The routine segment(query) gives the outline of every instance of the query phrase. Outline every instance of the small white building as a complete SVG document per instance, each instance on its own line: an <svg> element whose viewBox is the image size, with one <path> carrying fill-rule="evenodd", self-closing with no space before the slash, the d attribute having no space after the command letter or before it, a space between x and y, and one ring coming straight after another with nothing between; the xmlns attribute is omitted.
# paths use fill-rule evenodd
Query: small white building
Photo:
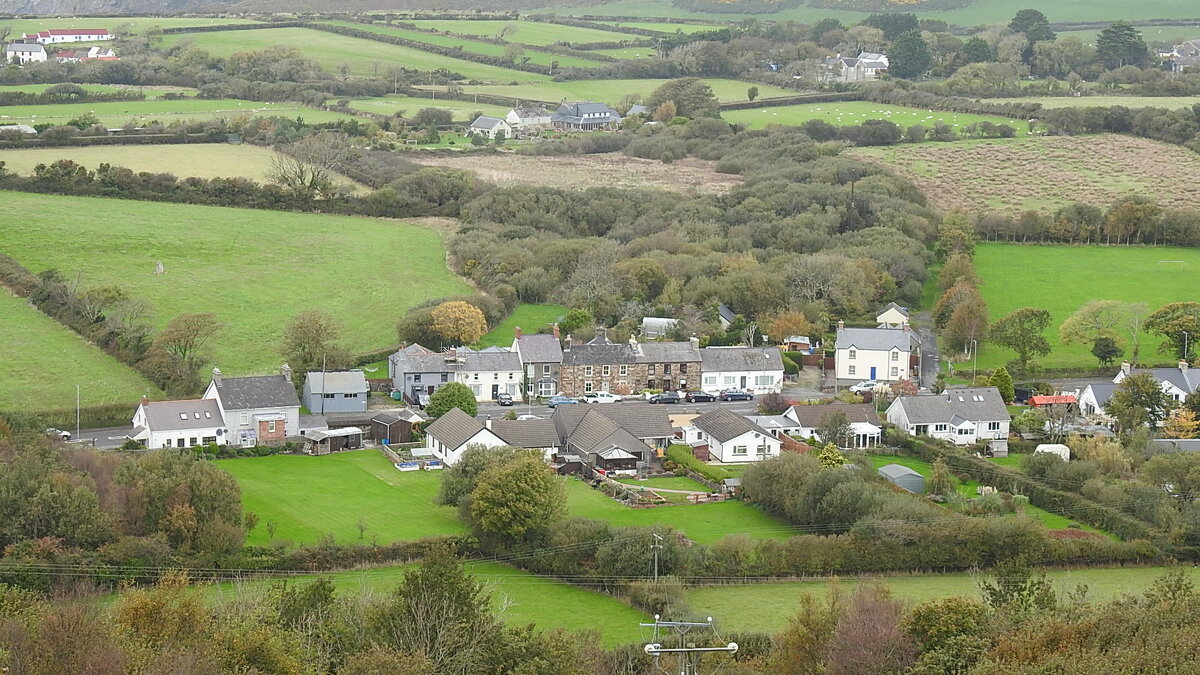
<svg viewBox="0 0 1200 675"><path fill-rule="evenodd" d="M486 425L457 408L453 408L425 427L425 449L427 453L449 465L457 463L465 449L471 445L479 445L490 448L505 446L509 444L489 428L490 422Z"/></svg>
<svg viewBox="0 0 1200 675"><path fill-rule="evenodd" d="M510 128L517 132L537 132L551 127L551 113L542 106L522 106L510 110L503 119Z"/></svg>
<svg viewBox="0 0 1200 675"><path fill-rule="evenodd" d="M1064 444L1038 444L1034 450L1034 454L1052 454L1059 457L1063 462L1069 462L1071 457L1071 452L1069 447Z"/></svg>
<svg viewBox="0 0 1200 675"><path fill-rule="evenodd" d="M785 378L782 356L778 347L707 347L700 350L702 374L700 387L706 392L715 394L727 389L742 389L755 394L780 393Z"/></svg>
<svg viewBox="0 0 1200 675"><path fill-rule="evenodd" d="M839 320L835 346L835 371L837 380L872 380L880 382L890 382L912 378L915 366L914 356L918 348L917 342L908 324L898 328L846 328L843 322Z"/></svg>
<svg viewBox="0 0 1200 675"><path fill-rule="evenodd" d="M643 317L641 324L641 337L645 340L654 340L664 337L678 325L678 319L662 317Z"/></svg>
<svg viewBox="0 0 1200 675"><path fill-rule="evenodd" d="M700 415L691 421L691 426L685 429L685 442L704 444L708 446L709 456L713 459L727 463L741 463L761 461L778 456L781 448L781 441L770 433L746 418L721 408Z"/></svg>
<svg viewBox="0 0 1200 675"><path fill-rule="evenodd" d="M523 369L520 353L497 347L491 347L486 349L477 351L464 348L458 350L458 355L463 359L461 370L454 374L458 381L469 386L478 402L487 402L496 401L500 394L507 394L515 401L522 401Z"/></svg>
<svg viewBox="0 0 1200 675"><path fill-rule="evenodd" d="M199 399L151 402L144 396L132 419L133 430L126 437L140 443L148 449L175 448L190 448L214 443L224 445L227 441L222 414L216 402L210 399Z"/></svg>
<svg viewBox="0 0 1200 675"><path fill-rule="evenodd" d="M27 40L34 40L42 45L82 42L88 42L112 40L114 36L106 29L50 29L32 34L24 33L22 37Z"/></svg>
<svg viewBox="0 0 1200 675"><path fill-rule="evenodd" d="M887 421L905 432L915 436L928 436L962 445L968 445L981 441L988 441L994 450L1007 451L1007 439L1009 435L1011 418L998 389L994 387L951 388L942 393L898 397L889 407L886 414Z"/></svg>
<svg viewBox="0 0 1200 675"><path fill-rule="evenodd" d="M893 301L886 306L877 314L876 319L879 328L902 328L909 324L909 312L907 308L900 306Z"/></svg>
<svg viewBox="0 0 1200 675"><path fill-rule="evenodd" d="M481 115L473 121L467 131L467 136L482 136L493 140L498 137L507 138L514 138L513 129L504 119L488 116Z"/></svg>
<svg viewBox="0 0 1200 675"><path fill-rule="evenodd" d="M829 404L825 405L810 405L792 406L783 415L797 422L799 435L806 438L813 437L819 441L825 442L818 430L825 423L830 415L841 414L845 416L853 435L840 445L845 449L859 449L868 448L880 443L882 431L882 424L873 404Z"/></svg>
<svg viewBox="0 0 1200 675"><path fill-rule="evenodd" d="M33 62L45 62L48 58L47 52L42 44L34 43L11 43L6 46L5 55L5 59L7 63L14 63L25 64Z"/></svg>
<svg viewBox="0 0 1200 675"><path fill-rule="evenodd" d="M1084 416L1106 416L1105 408L1116 389L1116 383L1089 383L1078 396L1079 413Z"/></svg>

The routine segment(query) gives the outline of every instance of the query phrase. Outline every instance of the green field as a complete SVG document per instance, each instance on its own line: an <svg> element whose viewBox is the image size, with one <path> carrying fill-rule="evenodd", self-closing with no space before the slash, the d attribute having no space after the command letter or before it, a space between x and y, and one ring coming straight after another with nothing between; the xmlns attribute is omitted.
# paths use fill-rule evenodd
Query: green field
<svg viewBox="0 0 1200 675"><path fill-rule="evenodd" d="M203 144L182 144L178 145L138 145L0 149L0 162L5 162L7 170L20 174L31 174L39 163L48 164L60 159L69 159L93 169L103 163L128 168L136 172L169 173L179 177L244 177L267 183L273 170L272 162L276 154L273 150L255 145ZM355 185L351 180L342 178L341 182L350 187Z"/></svg>
<svg viewBox="0 0 1200 675"><path fill-rule="evenodd" d="M477 92L513 98L517 100L536 100L554 102L564 100L590 100L616 105L625 95L634 94L646 97L667 80L655 79L614 79L610 80L585 80L505 86L479 86ZM793 95L797 92L767 85L755 85L737 80L705 78L720 101L747 101L747 91L750 86L758 86L762 98ZM471 92L476 88L468 87L466 91Z"/></svg>
<svg viewBox="0 0 1200 675"><path fill-rule="evenodd" d="M115 33L121 25L129 26L129 32L138 33L149 27L169 28L184 27L197 27L217 25L259 23L251 20L234 18L172 18L150 17L47 17L23 19L0 19L0 28L7 26L12 28L13 37L20 37L20 33L54 29L105 29Z"/></svg>
<svg viewBox="0 0 1200 675"><path fill-rule="evenodd" d="M705 31L719 30L722 26L707 24L672 23L645 21L641 22L635 21L602 21L601 23L618 27L635 28L672 34L677 33L690 34ZM644 36L630 35L631 38L637 39Z"/></svg>
<svg viewBox="0 0 1200 675"><path fill-rule="evenodd" d="M656 54L652 47L622 47L597 50L592 50L588 53L600 54L616 58L625 59L642 59L655 58Z"/></svg>
<svg viewBox="0 0 1200 675"><path fill-rule="evenodd" d="M113 85L79 84L80 87L89 92L100 93L113 93L128 90L135 90L144 93L147 99L155 99L168 92L186 93L193 96L196 90L191 88L166 86L133 86ZM30 93L41 93L57 84L26 84L24 85L0 85L0 92L11 92L18 91Z"/></svg>
<svg viewBox="0 0 1200 675"><path fill-rule="evenodd" d="M116 285L151 304L159 327L176 315L191 312L214 312L225 325L210 349L221 368L230 375L276 370L280 361L278 349L282 328L294 314L311 309L324 309L345 325L345 345L355 353L377 349L395 342L395 322L408 307L430 298L466 293L470 288L446 268L443 242L435 231L421 226L390 220L94 198L41 195L6 192L0 200L0 248L36 273L54 266L71 278L80 275L85 286ZM165 275L154 275L155 261L164 261Z"/></svg>
<svg viewBox="0 0 1200 675"><path fill-rule="evenodd" d="M399 28L376 24L364 24L353 22L335 22L326 23L375 33L403 38L418 42L445 47L458 48L464 51L494 57L504 57L507 46L503 45L457 37ZM564 55L526 50L521 58L528 57L530 63L549 67L557 61L557 68L592 68L605 65L603 62Z"/></svg>
<svg viewBox="0 0 1200 675"><path fill-rule="evenodd" d="M73 428L76 385L80 385L81 405L86 406L124 402L129 402L131 414L141 395L159 396L160 392L137 373L35 309L23 299L16 298L0 287L0 341L4 354L0 364L0 411L69 410Z"/></svg>
<svg viewBox="0 0 1200 675"><path fill-rule="evenodd" d="M61 124L85 114L92 113L106 126L117 127L131 121L139 126L156 121L163 124L220 118L272 116L301 117L311 124L354 118L350 115L313 108L294 103L272 103L225 99L211 99L161 100L153 99L144 101L123 101L11 106L0 107L0 124Z"/></svg>
<svg viewBox="0 0 1200 675"><path fill-rule="evenodd" d="M569 631L599 631L605 647L647 640L650 636L637 624L649 620L643 613L610 596L566 583L545 578L505 565L495 563L473 562L467 564L467 569L486 585L499 616L512 625L533 624L543 630L559 628ZM285 578L288 585L307 583L321 576L330 579L341 594L362 593L380 595L388 593L398 586L409 566L403 565L312 575L289 576ZM257 596L280 580L256 579L241 582L221 583L206 588L205 595L215 600L231 601L240 598Z"/></svg>
<svg viewBox="0 0 1200 675"><path fill-rule="evenodd" d="M455 120L469 123L476 112L486 115L502 117L510 111L511 107L500 106L449 99L418 98L401 95L392 95L388 97L352 99L349 104L350 108L367 112L391 116L402 110L405 117L412 117L423 108L442 108L452 111ZM474 87L468 86L465 90L471 94Z"/></svg>
<svg viewBox="0 0 1200 675"><path fill-rule="evenodd" d="M939 122L955 127L964 127L971 124L985 121L1012 126L1020 136L1028 130L1024 122L1004 117L922 110L918 109L870 102L851 101L849 102L821 103L726 111L721 114L728 122L745 124L751 128L762 128L770 124L798 125L813 119L820 119L836 126L860 124L868 119L881 119L891 121L905 128L920 123L930 130Z"/></svg>
<svg viewBox="0 0 1200 675"><path fill-rule="evenodd" d="M1040 103L1045 108L1124 106L1130 108L1157 107L1171 109L1190 107L1200 102L1200 96L1160 97L1130 96L1083 96L1079 97L1065 96L1063 97L1033 97L988 99L993 103L1020 102L1033 102Z"/></svg>
<svg viewBox="0 0 1200 675"><path fill-rule="evenodd" d="M329 72L340 73L343 64L349 68L348 73L357 75L386 74L388 68L393 66L422 70L446 69L462 74L465 78L506 83L513 82L536 82L546 80L547 76L503 68L442 56L418 49L303 28L175 34L164 37L164 43L170 44L187 38L196 46L218 56L266 49L277 46L293 46L299 48L307 58L317 61Z"/></svg>
<svg viewBox="0 0 1200 675"><path fill-rule="evenodd" d="M525 334L537 333L541 327L558 321L568 311L567 307L548 304L523 304L516 307L510 315L482 338L476 345L480 347L495 346L510 347L515 336L515 328L520 327Z"/></svg>
<svg viewBox="0 0 1200 675"><path fill-rule="evenodd" d="M1040 246L1031 245L981 244L976 249L975 266L982 283L980 287L993 321L1020 307L1030 306L1049 309L1053 319L1045 334L1054 349L1038 361L1043 367L1057 368L1096 369L1096 360L1090 353L1090 345L1061 345L1057 337L1058 328L1067 317L1088 301L1102 299L1147 303L1152 311L1167 303L1194 300L1200 281L1200 250L1162 247ZM988 343L979 345L979 366L982 370L993 368L1015 358L1011 350ZM1139 362L1173 362L1172 357L1158 352L1159 339L1142 335Z"/></svg>
<svg viewBox="0 0 1200 675"><path fill-rule="evenodd" d="M803 595L815 595L823 600L828 592L828 580L773 582L748 585L702 587L689 590L687 596L692 609L701 616L713 616L722 630L778 632L785 627L789 618L797 611L799 598ZM1061 596L1081 584L1087 585L1089 599L1102 601L1142 592L1157 578L1169 570L1164 567L1047 570L1047 577ZM979 597L976 580L968 573L952 574L886 576L872 579L888 586L896 598L914 604L951 596ZM841 587L848 591L866 579L841 579ZM1183 568L1195 584L1200 581L1200 574L1193 568Z"/></svg>
<svg viewBox="0 0 1200 675"><path fill-rule="evenodd" d="M529 21L485 20L416 20L407 22L422 28L467 35L476 35L495 38L505 27L512 27L502 38L510 42L539 46L563 43L619 42L642 39L642 36L555 24Z"/></svg>

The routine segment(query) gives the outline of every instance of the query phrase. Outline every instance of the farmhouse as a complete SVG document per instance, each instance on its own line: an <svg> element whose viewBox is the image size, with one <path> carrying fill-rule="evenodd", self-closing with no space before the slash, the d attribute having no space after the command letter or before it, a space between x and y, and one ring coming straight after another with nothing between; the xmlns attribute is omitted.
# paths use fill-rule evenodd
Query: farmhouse
<svg viewBox="0 0 1200 675"><path fill-rule="evenodd" d="M784 371L782 356L778 348L770 347L708 347L701 350L702 390L711 393L717 393L724 389L739 388L755 394L777 393L782 390Z"/></svg>
<svg viewBox="0 0 1200 675"><path fill-rule="evenodd" d="M304 407L319 414L353 412L366 412L370 388L362 370L349 370L347 371L317 371L307 373L302 394Z"/></svg>
<svg viewBox="0 0 1200 675"><path fill-rule="evenodd" d="M877 473L890 483L915 494L923 494L925 490L924 477L918 472L908 467L892 463L879 468Z"/></svg>
<svg viewBox="0 0 1200 675"><path fill-rule="evenodd" d="M1144 372L1150 374L1160 385L1163 391L1175 401L1181 402L1191 393L1200 388L1200 372L1192 371L1188 362L1180 360L1176 368L1134 369L1129 362L1123 362L1120 370L1113 379L1113 384L1118 384L1131 374Z"/></svg>
<svg viewBox="0 0 1200 675"><path fill-rule="evenodd" d="M997 388L993 387L950 388L941 394L930 394L898 397L889 407L886 413L887 421L909 434L930 436L938 439L951 441L957 445L968 445L981 441L988 441L994 451L1006 450L1011 418Z"/></svg>
<svg viewBox="0 0 1200 675"><path fill-rule="evenodd" d="M25 32L21 38L28 40L33 40L43 45L76 42L87 42L111 40L115 37L106 29L51 29L31 34Z"/></svg>
<svg viewBox="0 0 1200 675"><path fill-rule="evenodd" d="M15 42L7 45L5 52L5 60L10 63L15 62L20 64L24 64L32 62L43 62L47 61L47 53L45 49L41 44L33 43L23 43Z"/></svg>
<svg viewBox="0 0 1200 675"><path fill-rule="evenodd" d="M844 57L840 54L835 57L824 59L820 65L818 80L824 82L838 82L847 83L874 80L878 78L880 72L888 69L888 57L882 54L864 52L857 57Z"/></svg>
<svg viewBox="0 0 1200 675"><path fill-rule="evenodd" d="M551 115L543 106L525 106L512 109L503 119L510 128L518 133L535 132L549 128L551 124Z"/></svg>
<svg viewBox="0 0 1200 675"><path fill-rule="evenodd" d="M504 119L487 116L478 116L471 124L467 132L467 136L482 136L489 139L504 138L513 138L513 130Z"/></svg>
<svg viewBox="0 0 1200 675"><path fill-rule="evenodd" d="M586 102L564 103L558 106L557 110L551 115L551 124L556 129L567 131L585 131L608 130L616 128L621 123L621 117L617 112L602 103Z"/></svg>
<svg viewBox="0 0 1200 675"><path fill-rule="evenodd" d="M425 428L426 438L425 451L449 465L454 465L468 445L479 445L490 448L509 445L488 427L492 426L489 419L486 425L457 408L452 408Z"/></svg>
<svg viewBox="0 0 1200 675"><path fill-rule="evenodd" d="M284 364L277 375L226 378L218 368L214 367L211 381L202 398L216 401L227 428L225 443L245 447L259 445L277 445L283 443L287 436L298 436L300 432L299 416L300 404L293 381L290 367Z"/></svg>
<svg viewBox="0 0 1200 675"><path fill-rule="evenodd" d="M908 379L912 374L918 358L917 342L907 323L902 328L846 328L840 320L837 325L835 367L836 377L840 380L862 379L887 382Z"/></svg>
<svg viewBox="0 0 1200 675"><path fill-rule="evenodd" d="M553 334L542 334L524 335L520 327L516 327L514 341L510 350L517 353L524 371L525 392L528 397L548 397L558 394L563 352L561 348L558 325L553 325Z"/></svg>
<svg viewBox="0 0 1200 675"><path fill-rule="evenodd" d="M1175 45L1170 51L1160 52L1160 56L1173 73L1178 73L1190 70L1200 69L1200 39L1185 42Z"/></svg>
<svg viewBox="0 0 1200 675"><path fill-rule="evenodd" d="M868 448L879 443L881 438L882 426L879 416L872 404L828 404L792 406L783 414L796 422L800 435L804 437L813 437L820 441L825 442L818 430L831 415L843 414L850 426L853 435L840 445L846 449L855 449Z"/></svg>
<svg viewBox="0 0 1200 675"><path fill-rule="evenodd" d="M126 437L137 442L149 449L194 447L213 443L224 444L228 441L225 436L224 423L221 411L216 401L209 399L199 399L151 402L144 396L132 419L133 429Z"/></svg>
<svg viewBox="0 0 1200 675"><path fill-rule="evenodd" d="M739 463L760 461L778 456L781 447L780 440L760 426L745 418L721 408L697 416L684 431L684 440L691 444L701 443L706 445L710 457L721 462L732 463Z"/></svg>
<svg viewBox="0 0 1200 675"><path fill-rule="evenodd" d="M59 62L65 63L72 62L79 62L91 60L117 60L116 54L111 48L96 46L92 46L86 49L76 50L60 50L54 54L54 58Z"/></svg>

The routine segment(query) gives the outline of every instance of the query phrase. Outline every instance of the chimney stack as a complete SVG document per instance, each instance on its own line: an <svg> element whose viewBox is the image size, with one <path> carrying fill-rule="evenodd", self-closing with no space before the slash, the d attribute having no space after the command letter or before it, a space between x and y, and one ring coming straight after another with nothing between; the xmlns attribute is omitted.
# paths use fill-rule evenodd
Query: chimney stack
<svg viewBox="0 0 1200 675"><path fill-rule="evenodd" d="M519 339L523 336L522 329L521 330L520 326L516 326L515 329L515 336L518 340Z"/></svg>
<svg viewBox="0 0 1200 675"><path fill-rule="evenodd" d="M840 332L844 331L845 326L844 321L845 320L839 320L837 324L837 331Z"/></svg>
<svg viewBox="0 0 1200 675"><path fill-rule="evenodd" d="M607 327L597 327L596 332L597 336L601 338L605 341L608 341L607 332Z"/></svg>
<svg viewBox="0 0 1200 675"><path fill-rule="evenodd" d="M279 370L287 382L292 383L292 369L288 364L284 363Z"/></svg>
<svg viewBox="0 0 1200 675"><path fill-rule="evenodd" d="M456 358L457 356L457 349L456 347L453 347L449 348L448 353L451 358Z"/></svg>
<svg viewBox="0 0 1200 675"><path fill-rule="evenodd" d="M1132 364L1128 361L1123 361L1121 365L1121 370L1124 374L1129 375L1132 369Z"/></svg>
<svg viewBox="0 0 1200 675"><path fill-rule="evenodd" d="M564 351L569 351L573 345L573 338L571 334L568 334L565 340L564 345Z"/></svg>
<svg viewBox="0 0 1200 675"><path fill-rule="evenodd" d="M692 350L699 350L700 341L697 336L693 335L689 338L690 345Z"/></svg>
<svg viewBox="0 0 1200 675"><path fill-rule="evenodd" d="M552 332L555 338L556 339L561 340L559 325L555 322L552 326Z"/></svg>
<svg viewBox="0 0 1200 675"><path fill-rule="evenodd" d="M485 418L484 425L486 429L491 430L492 428L492 419L491 415L486 415Z"/></svg>
<svg viewBox="0 0 1200 675"><path fill-rule="evenodd" d="M910 325L906 322L905 321L902 325L903 331L906 333L910 332Z"/></svg>
<svg viewBox="0 0 1200 675"><path fill-rule="evenodd" d="M219 386L222 384L222 373L219 367L214 367L212 371L212 378L214 383Z"/></svg>
<svg viewBox="0 0 1200 675"><path fill-rule="evenodd" d="M1189 370L1189 362L1186 360L1179 360L1178 365L1180 370L1185 373Z"/></svg>
<svg viewBox="0 0 1200 675"><path fill-rule="evenodd" d="M150 403L148 396L144 395L143 395L141 399L141 406L146 406Z"/></svg>

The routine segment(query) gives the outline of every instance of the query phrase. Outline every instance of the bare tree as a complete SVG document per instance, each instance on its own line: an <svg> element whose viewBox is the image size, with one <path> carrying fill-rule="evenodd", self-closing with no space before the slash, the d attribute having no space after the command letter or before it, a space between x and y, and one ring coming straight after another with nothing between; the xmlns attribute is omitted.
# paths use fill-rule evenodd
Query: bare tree
<svg viewBox="0 0 1200 675"><path fill-rule="evenodd" d="M302 192L310 193L314 198L328 197L336 191L335 176L358 157L358 152L345 134L323 131L289 145L283 146L272 161L271 180L280 185Z"/></svg>
<svg viewBox="0 0 1200 675"><path fill-rule="evenodd" d="M223 325L212 312L180 315L171 320L158 335L154 344L164 352L176 358L192 371L198 369L205 359L204 350Z"/></svg>

